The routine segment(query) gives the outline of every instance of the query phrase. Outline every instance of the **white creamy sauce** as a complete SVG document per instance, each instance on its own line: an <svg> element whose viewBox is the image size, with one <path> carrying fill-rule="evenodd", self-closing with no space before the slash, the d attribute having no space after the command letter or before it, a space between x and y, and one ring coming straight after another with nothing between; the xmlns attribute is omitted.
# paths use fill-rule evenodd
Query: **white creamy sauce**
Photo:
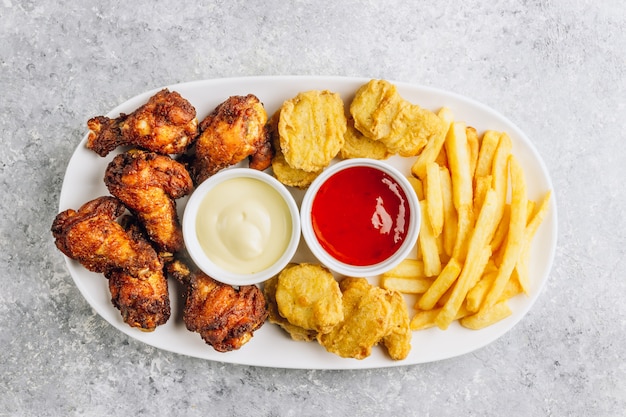
<svg viewBox="0 0 626 417"><path fill-rule="evenodd" d="M233 178L214 187L205 197L200 205L196 227L199 243L211 261L226 270L237 273L254 273L266 269L279 259L288 246L291 230L291 221L288 206L278 192L264 182L251 178Z"/></svg>

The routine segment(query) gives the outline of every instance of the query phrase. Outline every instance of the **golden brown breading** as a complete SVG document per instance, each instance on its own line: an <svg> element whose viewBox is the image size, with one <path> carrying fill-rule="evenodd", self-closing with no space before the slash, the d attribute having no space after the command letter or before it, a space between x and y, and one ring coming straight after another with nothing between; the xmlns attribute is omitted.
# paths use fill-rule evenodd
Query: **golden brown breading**
<svg viewBox="0 0 626 417"><path fill-rule="evenodd" d="M353 118L355 128L366 136L377 141L391 135L391 126L393 121L397 116L401 108L404 101L398 92L395 85L384 80L370 80L369 82L361 86L357 91L350 105L350 114Z"/></svg>
<svg viewBox="0 0 626 417"><path fill-rule="evenodd" d="M131 326L146 331L151 331L168 320L170 315L170 306L167 282L163 272L162 262L133 219L126 222L128 230L114 220L126 210L121 202L113 197L101 197L85 204L78 211L68 210L58 214L53 223L52 231L57 247L70 258L77 260L91 271L104 273L108 279L113 305L120 310L124 321Z"/></svg>
<svg viewBox="0 0 626 417"><path fill-rule="evenodd" d="M402 98L393 84L384 80L371 80L359 88L350 106L350 113L354 119L355 127L367 137L384 143L389 152L407 157L418 155L428 142L435 138L446 134L446 125L436 114L415 104L410 103Z"/></svg>
<svg viewBox="0 0 626 417"><path fill-rule="evenodd" d="M104 180L109 191L123 202L139 219L144 226L150 238L162 252L175 252L181 250L184 244L181 228L176 209L175 199L182 197L190 193L193 185L189 174L183 165L168 156L139 150L133 150L117 155L109 164L106 170Z"/></svg>
<svg viewBox="0 0 626 417"><path fill-rule="evenodd" d="M285 101L281 107L278 125L280 148L288 164L293 168L311 172L317 172L325 168L338 153L344 143L344 134L346 130L346 119L343 101L338 94L328 91L313 90L300 93L295 97Z"/></svg>
<svg viewBox="0 0 626 417"><path fill-rule="evenodd" d="M119 269L136 276L140 276L147 271L155 271L162 268L162 263L154 249L147 241L135 239L115 220L125 212L125 206L116 198L108 196L103 196L86 203L77 210L69 209L57 214L51 229L57 248L67 256L78 261L87 269L94 272L104 272L114 269Z"/></svg>
<svg viewBox="0 0 626 417"><path fill-rule="evenodd" d="M402 295L396 291L387 291L387 299L390 304L392 310L389 325L385 335L381 340L381 344L384 345L390 357L395 360L401 360L406 358L410 352L411 346L412 332L410 328L410 321L406 303Z"/></svg>
<svg viewBox="0 0 626 417"><path fill-rule="evenodd" d="M392 309L386 298L386 291L370 284L365 278L345 278L339 283L342 293L344 320L333 328L331 332L318 335L318 342L330 352L346 358L364 359L371 354L371 349L386 335L392 313Z"/></svg>
<svg viewBox="0 0 626 417"><path fill-rule="evenodd" d="M293 340L310 342L316 339L317 332L313 330L308 330L292 324L285 318L280 315L275 296L278 280L278 276L276 276L264 282L263 287L263 292L267 302L268 314L268 318L271 323L276 324L288 333Z"/></svg>
<svg viewBox="0 0 626 417"><path fill-rule="evenodd" d="M152 331L158 326L166 323L170 316L170 301L167 281L162 270L152 271L143 275L140 279L120 270L112 270L105 273L107 277L113 305L120 310L123 320L132 327L136 327L146 331Z"/></svg>
<svg viewBox="0 0 626 417"><path fill-rule="evenodd" d="M280 140L278 130L278 123L280 115L280 108L270 119L267 125L271 143L274 149L274 155L271 161L272 170L275 177L282 183L287 186L303 189L307 188L322 171L309 172L291 167L287 162L280 148Z"/></svg>
<svg viewBox="0 0 626 417"><path fill-rule="evenodd" d="M307 330L313 330L319 333L328 333L335 325L343 320L344 314L342 303L342 295L337 282L331 272L326 268L317 264L302 263L297 265L292 265L285 268L278 275L275 296L280 315L287 319L289 323Z"/></svg>
<svg viewBox="0 0 626 417"><path fill-rule="evenodd" d="M386 145L381 141L372 139L364 135L354 127L354 118L348 117L347 130L344 136L344 144L341 149L339 155L342 159L357 158L367 158L381 160L389 158L392 154L388 150Z"/></svg>
<svg viewBox="0 0 626 417"><path fill-rule="evenodd" d="M89 120L87 124L90 131L87 141L87 147L93 150L101 156L105 156L119 146L131 145L162 154L182 154L198 135L198 124L195 108L178 93L163 89L150 98L147 103L128 115L122 114L114 120L104 116L95 117Z"/></svg>
<svg viewBox="0 0 626 417"><path fill-rule="evenodd" d="M190 168L194 181L197 185L223 168L236 164L250 157L250 167L259 170L263 170L269 167L273 153L266 126L267 120L267 114L263 105L256 96L250 94L246 96L232 96L216 107L200 124L201 133L195 144L195 153L192 157Z"/></svg>
<svg viewBox="0 0 626 417"><path fill-rule="evenodd" d="M188 330L199 333L203 340L219 352L225 352L239 349L252 338L253 332L259 329L264 323L267 316L266 301L260 289L254 285L242 286L235 288L217 281L200 271L193 271L179 259L167 265L167 271L186 286L183 319Z"/></svg>

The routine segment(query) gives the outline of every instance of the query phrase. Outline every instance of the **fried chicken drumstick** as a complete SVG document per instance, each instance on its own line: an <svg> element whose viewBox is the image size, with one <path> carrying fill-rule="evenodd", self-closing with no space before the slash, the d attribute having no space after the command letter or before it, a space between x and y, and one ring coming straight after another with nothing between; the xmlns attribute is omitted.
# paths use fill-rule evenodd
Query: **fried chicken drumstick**
<svg viewBox="0 0 626 417"><path fill-rule="evenodd" d="M104 181L110 193L122 201L138 218L144 226L149 237L161 251L170 252L176 252L183 248L184 243L181 228L176 209L175 199L188 195L193 186L191 178L184 165L174 160L168 156L140 150L132 150L125 153L117 155L109 164L106 170Z"/></svg>
<svg viewBox="0 0 626 417"><path fill-rule="evenodd" d="M87 124L90 131L87 141L87 147L103 157L119 146L131 145L162 154L182 154L198 135L198 122L195 108L178 93L163 89L150 98L148 102L130 114L122 114L114 119L103 116L98 116L89 120Z"/></svg>
<svg viewBox="0 0 626 417"><path fill-rule="evenodd" d="M249 157L251 169L265 170L270 165L273 153L266 125L268 118L263 105L256 96L250 94L246 96L232 96L215 108L200 124L200 135L195 143L195 154L192 159L190 170L197 185L221 169L240 162Z"/></svg>
<svg viewBox="0 0 626 417"><path fill-rule="evenodd" d="M260 289L253 285L241 286L237 289L229 285L220 283L200 271L191 271L189 267L179 259L167 265L168 273L182 283L186 287L184 314L183 319L188 330L199 333L203 340L219 352L225 352L239 349L252 338L254 332L263 325L267 317L266 301Z"/></svg>
<svg viewBox="0 0 626 417"><path fill-rule="evenodd" d="M163 263L152 246L133 222L128 222L128 231L115 220L124 213L125 207L117 198L107 196L97 198L81 206L78 211L71 209L65 210L56 216L51 229L57 248L70 258L78 261L88 270L105 274L108 279L113 303L120 311L125 322L131 326L147 331L151 331L168 320L170 315L170 306L167 282L163 270Z"/></svg>

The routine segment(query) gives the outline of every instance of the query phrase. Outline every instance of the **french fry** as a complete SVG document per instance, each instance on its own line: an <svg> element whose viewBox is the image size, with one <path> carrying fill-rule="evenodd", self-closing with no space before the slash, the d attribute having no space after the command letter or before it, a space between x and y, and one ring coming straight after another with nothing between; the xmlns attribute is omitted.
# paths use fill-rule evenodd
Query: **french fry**
<svg viewBox="0 0 626 417"><path fill-rule="evenodd" d="M447 154L449 167L452 179L453 197L454 206L459 211L461 207L473 204L473 197L472 178L470 168L470 160L467 141L466 126L464 122L453 122L446 137L445 146Z"/></svg>
<svg viewBox="0 0 626 417"><path fill-rule="evenodd" d="M441 184L441 177L439 171L439 166L436 162L432 162L427 165L426 171L427 173L423 182L425 185L425 198L428 203L427 207L429 211L426 213L429 217L432 230L435 237L438 237L442 232L444 220L443 198Z"/></svg>
<svg viewBox="0 0 626 417"><path fill-rule="evenodd" d="M469 242L467 257L460 275L455 285L449 300L444 306L436 319L436 324L442 329L446 329L453 319L464 300L468 292L476 283L482 274L491 254L489 243L494 232L495 227L494 222L494 212L497 208L496 194L494 190L489 190L486 197Z"/></svg>
<svg viewBox="0 0 626 417"><path fill-rule="evenodd" d="M496 304L519 258L524 245L525 233L527 218L527 196L526 183L523 170L521 166L515 157L511 155L509 161L511 180L511 212L506 244L502 260L499 267L498 274L492 286L485 299L481 310L485 308L489 308Z"/></svg>
<svg viewBox="0 0 626 417"><path fill-rule="evenodd" d="M528 294L529 290L529 277L528 266L530 254L530 249L533 238L536 233L538 228L543 221L549 207L549 203L551 196L551 191L548 191L541 200L538 205L537 212L531 217L525 230L523 248L516 264L515 269L520 284L525 294Z"/></svg>
<svg viewBox="0 0 626 417"><path fill-rule="evenodd" d="M477 165L477 161L479 152L480 142L476 129L470 126L466 127L466 134L468 146L468 153L470 165L470 176L473 178L475 174L475 170Z"/></svg>
<svg viewBox="0 0 626 417"><path fill-rule="evenodd" d="M501 219L494 235L491 242L491 248L493 253L496 253L503 243L508 233L508 229L510 220L510 204L505 204Z"/></svg>
<svg viewBox="0 0 626 417"><path fill-rule="evenodd" d="M476 168L474 173L474 177L477 178L483 177L491 174L493 160L496 149L497 148L500 136L500 132L489 130L484 133L482 139L477 162Z"/></svg>
<svg viewBox="0 0 626 417"><path fill-rule="evenodd" d="M429 163L435 162L443 147L446 136L445 134L436 137L429 141L416 160L411 169L412 174L423 181L427 173L426 172L426 168ZM444 122L447 126L445 130L447 131L453 120L453 116L452 112L449 108L443 107L437 114Z"/></svg>
<svg viewBox="0 0 626 417"><path fill-rule="evenodd" d="M443 248L444 252L448 257L452 257L453 252L456 239L458 222L457 214L452 201L452 188L449 170L445 167L440 167L440 181L444 214L443 233Z"/></svg>
<svg viewBox="0 0 626 417"><path fill-rule="evenodd" d="M384 275L381 278L381 287L385 289L392 290L407 294L423 294L432 284L434 280L432 278L422 277L404 277Z"/></svg>
<svg viewBox="0 0 626 417"><path fill-rule="evenodd" d="M407 177L407 178L417 196L420 201L424 199L423 184L421 180L412 176Z"/></svg>
<svg viewBox="0 0 626 417"><path fill-rule="evenodd" d="M424 265L424 272L426 276L437 276L441 271L441 263L436 238L433 233L428 214L428 204L426 200L422 200L420 203L422 214L420 232L418 236L418 245Z"/></svg>
<svg viewBox="0 0 626 417"><path fill-rule="evenodd" d="M420 298L416 306L418 308L422 310L429 310L433 308L437 302L452 285L455 282L461 271L461 264L453 258L448 261L448 262L439 275L432 284L423 294Z"/></svg>
<svg viewBox="0 0 626 417"><path fill-rule="evenodd" d="M481 309L478 313L461 318L459 322L462 326L470 329L477 330L484 328L504 319L512 314L512 312L508 305L506 299L484 310Z"/></svg>
<svg viewBox="0 0 626 417"><path fill-rule="evenodd" d="M510 138L506 132L500 135L498 146L493 158L492 171L491 175L493 181L492 186L497 193L499 205L496 214L496 219L499 223L503 213L508 191L508 160L511 153L512 145Z"/></svg>
<svg viewBox="0 0 626 417"><path fill-rule="evenodd" d="M382 277L390 277L388 276L405 278L408 277L427 277L424 273L424 267L423 262L418 260L412 259L404 259L396 266L390 270L382 274Z"/></svg>
<svg viewBox="0 0 626 417"><path fill-rule="evenodd" d="M474 196L474 206L473 208L475 212L479 212L481 208L484 201L485 196L487 192L491 187L492 183L492 176L490 175L480 177L476 178L474 182L475 183Z"/></svg>
<svg viewBox="0 0 626 417"><path fill-rule="evenodd" d="M411 330L421 330L433 327L436 325L435 320L437 316L440 312L442 308L437 308L430 310L418 311L412 318L410 322L410 326ZM457 320L461 319L471 313L467 311L467 310L463 304L456 315L454 319Z"/></svg>
<svg viewBox="0 0 626 417"><path fill-rule="evenodd" d="M467 248L468 242L474 223L473 207L470 205L463 205L457 212L457 227L455 241L452 253L452 257L464 261L467 255Z"/></svg>
<svg viewBox="0 0 626 417"><path fill-rule="evenodd" d="M466 304L468 311L474 313L478 311L487 293L493 284L497 275L497 270L494 271L484 272L481 278L475 286L471 288L467 295L466 300Z"/></svg>

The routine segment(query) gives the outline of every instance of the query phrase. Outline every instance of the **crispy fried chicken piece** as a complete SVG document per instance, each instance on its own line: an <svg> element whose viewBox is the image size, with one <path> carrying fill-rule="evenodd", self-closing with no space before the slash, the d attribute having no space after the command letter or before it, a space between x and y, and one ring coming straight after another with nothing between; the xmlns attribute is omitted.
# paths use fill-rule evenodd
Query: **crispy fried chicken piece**
<svg viewBox="0 0 626 417"><path fill-rule="evenodd" d="M132 150L125 153L117 155L109 164L106 170L104 180L109 191L126 205L138 218L145 228L150 239L155 243L159 250L167 252L178 252L184 244L181 228L176 209L175 199L185 196L191 191L193 184L188 172L184 166L168 156L140 150Z"/></svg>
<svg viewBox="0 0 626 417"><path fill-rule="evenodd" d="M132 327L136 327L146 331L152 331L158 326L166 323L171 313L168 283L162 266L155 270L149 270L137 277L119 269L108 270L104 273L108 281L112 304L120 310L123 320ZM121 224L127 231L130 237L135 241L148 243L136 217L126 216L122 220Z"/></svg>
<svg viewBox="0 0 626 417"><path fill-rule="evenodd" d="M119 146L132 145L162 154L182 154L198 135L198 122L195 108L178 93L163 89L150 98L148 102L129 115L123 114L114 119L103 116L98 116L89 120L87 124L90 131L87 141L87 147L103 157Z"/></svg>
<svg viewBox="0 0 626 417"><path fill-rule="evenodd" d="M200 124L200 135L195 143L195 154L192 159L191 168L192 177L197 185L221 169L238 163L249 157L250 161L249 166L254 169L263 170L269 167L273 153L266 125L268 117L263 105L256 96L250 94L246 96L232 96L215 108Z"/></svg>
<svg viewBox="0 0 626 417"><path fill-rule="evenodd" d="M108 282L111 295L111 300L114 306L119 309L123 319L127 324L145 331L152 331L158 326L166 323L171 314L168 285L167 280L162 271L149 271L140 278L131 275L121 270L112 270L105 273Z"/></svg>
<svg viewBox="0 0 626 417"><path fill-rule="evenodd" d="M78 261L87 269L94 272L104 272L114 269L121 269L135 276L162 268L162 263L153 247L146 241L133 239L116 220L120 216L125 212L125 206L118 199L108 196L103 196L86 203L77 211L72 209L65 210L57 215L51 228L57 248L67 256Z"/></svg>
<svg viewBox="0 0 626 417"><path fill-rule="evenodd" d="M120 310L124 321L131 326L150 332L170 318L170 306L167 281L163 271L163 264L154 249L144 236L135 221L127 222L128 231L115 220L126 210L123 204L114 197L100 197L85 204L77 211L70 209L58 214L53 223L52 230L56 245L65 255L80 262L89 270L104 273L108 279L113 305Z"/></svg>
<svg viewBox="0 0 626 417"><path fill-rule="evenodd" d="M252 338L254 332L263 325L268 315L264 296L260 289L253 285L241 286L237 289L229 285L222 284L200 271L191 271L189 267L182 262L178 260L167 265L168 272L186 286L184 314L183 319L188 330L199 333L203 340L219 352L225 352L239 349Z"/></svg>

